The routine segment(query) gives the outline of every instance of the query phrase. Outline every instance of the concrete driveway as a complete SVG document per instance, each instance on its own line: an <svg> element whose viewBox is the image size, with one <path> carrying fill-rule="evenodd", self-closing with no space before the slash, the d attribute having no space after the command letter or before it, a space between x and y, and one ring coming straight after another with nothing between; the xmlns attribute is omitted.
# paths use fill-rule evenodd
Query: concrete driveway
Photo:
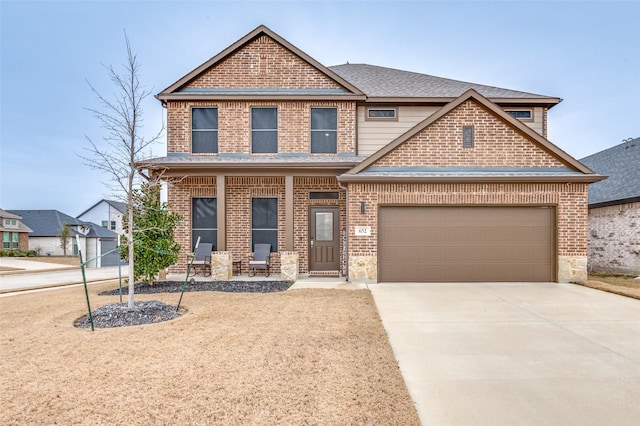
<svg viewBox="0 0 640 426"><path fill-rule="evenodd" d="M640 413L640 301L571 284L543 283L397 283L369 285L410 393L416 404L422 423L427 425L639 425Z"/></svg>

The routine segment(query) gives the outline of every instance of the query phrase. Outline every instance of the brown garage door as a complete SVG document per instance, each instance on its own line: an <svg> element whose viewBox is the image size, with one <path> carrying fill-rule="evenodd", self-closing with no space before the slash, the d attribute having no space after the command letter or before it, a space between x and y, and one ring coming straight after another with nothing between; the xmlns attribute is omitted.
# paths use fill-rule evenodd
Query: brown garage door
<svg viewBox="0 0 640 426"><path fill-rule="evenodd" d="M555 248L554 237L554 209L549 207L409 207L384 206L379 209L378 272L379 281L425 282L534 281L542 282L555 280L554 267Z"/></svg>

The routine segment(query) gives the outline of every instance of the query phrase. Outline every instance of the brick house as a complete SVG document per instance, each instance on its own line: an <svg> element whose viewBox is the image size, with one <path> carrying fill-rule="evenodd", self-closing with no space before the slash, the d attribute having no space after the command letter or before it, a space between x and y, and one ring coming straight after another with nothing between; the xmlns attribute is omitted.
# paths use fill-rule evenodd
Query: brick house
<svg viewBox="0 0 640 426"><path fill-rule="evenodd" d="M21 222L23 217L0 209L0 232L2 232L3 238L3 250L18 250L25 251L29 250L29 234L33 230Z"/></svg>
<svg viewBox="0 0 640 426"><path fill-rule="evenodd" d="M589 233L589 269L603 272L640 275L640 138L629 139L622 143L584 158L580 160L600 174L609 176L606 180L591 185L588 199Z"/></svg>
<svg viewBox="0 0 640 426"><path fill-rule="evenodd" d="M268 28L260 26L156 95L167 111L167 156L146 161L139 166L167 180L169 205L185 218L175 235L185 254L171 271L182 272L197 238L214 244L214 270L223 269L222 277L227 276L229 259L239 260L245 273L248 256L256 242L271 243L274 269L292 280L301 274L342 276L352 280L383 281L564 281L586 279L587 251L587 185L602 178L547 140L547 111L561 99L363 64L324 66Z"/></svg>

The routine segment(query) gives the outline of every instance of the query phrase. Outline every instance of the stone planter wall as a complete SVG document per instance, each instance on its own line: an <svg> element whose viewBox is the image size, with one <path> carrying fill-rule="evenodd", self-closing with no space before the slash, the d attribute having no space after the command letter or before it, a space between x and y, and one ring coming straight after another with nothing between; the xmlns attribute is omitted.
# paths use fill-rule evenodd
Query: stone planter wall
<svg viewBox="0 0 640 426"><path fill-rule="evenodd" d="M298 280L299 274L299 254L296 252L280 252L281 266L281 279L285 281L290 281L294 282Z"/></svg>
<svg viewBox="0 0 640 426"><path fill-rule="evenodd" d="M228 251L218 251L216 252L212 252L211 262L211 266L212 274L211 276L212 280L228 280L232 278L232 253Z"/></svg>

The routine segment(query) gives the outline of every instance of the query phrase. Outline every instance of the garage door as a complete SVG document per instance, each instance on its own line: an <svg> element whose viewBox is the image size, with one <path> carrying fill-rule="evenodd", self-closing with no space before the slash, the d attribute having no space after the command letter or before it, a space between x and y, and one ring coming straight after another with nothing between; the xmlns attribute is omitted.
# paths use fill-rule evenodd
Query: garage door
<svg viewBox="0 0 640 426"><path fill-rule="evenodd" d="M554 208L548 207L394 207L380 207L379 215L378 256L378 276L380 282L440 282L531 281L546 282L555 280L554 266L555 258Z"/></svg>

